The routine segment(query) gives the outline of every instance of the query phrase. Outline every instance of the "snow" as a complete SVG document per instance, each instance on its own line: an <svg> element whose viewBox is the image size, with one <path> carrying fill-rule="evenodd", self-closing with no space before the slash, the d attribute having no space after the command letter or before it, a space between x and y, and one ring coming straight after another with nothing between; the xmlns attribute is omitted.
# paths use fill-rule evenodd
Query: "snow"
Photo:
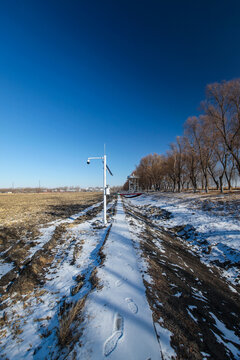
<svg viewBox="0 0 240 360"><path fill-rule="evenodd" d="M26 259L28 259L32 258L33 255L44 246L44 244L48 242L51 238L56 228L56 225L51 225L51 226L40 229L40 231L41 235L34 241L35 245L35 246L30 249L28 255Z"/></svg>
<svg viewBox="0 0 240 360"><path fill-rule="evenodd" d="M197 322L197 320L193 315L191 311L192 310L196 309L198 307L194 306L189 306L188 305L189 309L187 309L187 311L190 317L196 322Z"/></svg>
<svg viewBox="0 0 240 360"><path fill-rule="evenodd" d="M148 273L148 264L146 259L142 256L142 252L140 247L140 243L139 239L141 239L141 233L144 228L143 225L136 221L136 219L132 218L131 219L131 226L128 221L128 229L130 232L130 236L133 241L134 246L137 251L136 252L137 259L138 265L138 269L141 273L143 278L148 284L152 284L153 282L151 277ZM160 251L164 252L164 251L161 244L161 240L158 239L157 242L158 242L157 247L158 247ZM134 231L132 231L132 226L134 226Z"/></svg>
<svg viewBox="0 0 240 360"><path fill-rule="evenodd" d="M133 205L138 207L142 212L146 212L151 207L158 208L170 212L172 216L168 219L164 218L158 218L152 215L152 221L156 224L170 229L179 226L186 225L178 234L183 240L188 242L192 250L199 253L202 262L206 264L213 264L229 262L232 265L220 270L223 276L227 278L233 284L240 284L240 271L238 265L240 258L240 222L238 216L238 209L232 205L221 207L221 211L219 211L220 205L215 204L209 200L206 202L200 202L196 195L175 194L171 193L164 194L145 195L137 198L127 200Z"/></svg>
<svg viewBox="0 0 240 360"><path fill-rule="evenodd" d="M118 200L117 214L107 241L104 248L106 258L103 266L98 269L98 276L101 280L101 284L102 288L90 294L89 298L86 305L86 314L85 318L89 320L84 327L82 339L83 346L77 348L77 359L97 359L107 357L110 359L150 359L152 360L160 358L160 350L153 323L152 316L146 297L142 278L138 268L138 264L136 252L133 246L122 206L121 200Z"/></svg>
<svg viewBox="0 0 240 360"><path fill-rule="evenodd" d="M203 359L201 360L208 360L211 355L205 352L201 352L202 356L203 354Z"/></svg>
<svg viewBox="0 0 240 360"><path fill-rule="evenodd" d="M176 354L174 350L171 346L170 341L171 337L173 334L167 329L163 327L158 323L155 323L155 326L156 330L161 342L161 350L163 357L163 359L170 360L173 358L176 358ZM160 321L161 323L161 318Z"/></svg>
<svg viewBox="0 0 240 360"><path fill-rule="evenodd" d="M214 314L210 312L210 313L214 320L217 328L220 333L222 334L221 336L216 333L214 333L220 343L224 343L224 344L232 353L236 359L239 359L240 357L240 350L235 347L233 343L235 343L239 345L239 339L234 333L234 332L226 328L226 326L220 321L218 319Z"/></svg>
<svg viewBox="0 0 240 360"><path fill-rule="evenodd" d="M6 274L8 272L14 268L14 267L13 263L8 263L4 262L1 258L0 260L0 278Z"/></svg>

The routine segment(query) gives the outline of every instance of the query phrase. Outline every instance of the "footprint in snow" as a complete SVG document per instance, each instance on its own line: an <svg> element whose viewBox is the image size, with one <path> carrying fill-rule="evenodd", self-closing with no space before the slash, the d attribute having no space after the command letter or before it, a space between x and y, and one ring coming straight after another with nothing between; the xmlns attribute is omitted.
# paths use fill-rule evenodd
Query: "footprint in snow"
<svg viewBox="0 0 240 360"><path fill-rule="evenodd" d="M126 264L129 270L133 271L134 269L130 264Z"/></svg>
<svg viewBox="0 0 240 360"><path fill-rule="evenodd" d="M128 306L132 313L136 314L138 312L138 308L134 301L130 298L126 298L125 301L127 302Z"/></svg>
<svg viewBox="0 0 240 360"><path fill-rule="evenodd" d="M104 355L107 356L116 348L118 341L122 335L122 331L115 331L106 341L104 345Z"/></svg>
<svg viewBox="0 0 240 360"><path fill-rule="evenodd" d="M111 353L113 352L117 345L119 339L122 337L123 333L123 317L118 313L116 313L114 320L113 332L111 336L107 339L104 345L104 355L107 356Z"/></svg>
<svg viewBox="0 0 240 360"><path fill-rule="evenodd" d="M118 287L122 285L123 281L119 279L119 281L118 279L115 283L115 286Z"/></svg>

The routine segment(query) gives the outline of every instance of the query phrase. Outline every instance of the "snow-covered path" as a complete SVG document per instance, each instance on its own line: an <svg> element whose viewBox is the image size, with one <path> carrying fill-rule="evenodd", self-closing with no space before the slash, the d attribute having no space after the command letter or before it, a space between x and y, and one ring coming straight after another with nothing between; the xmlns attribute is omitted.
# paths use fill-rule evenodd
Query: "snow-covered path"
<svg viewBox="0 0 240 360"><path fill-rule="evenodd" d="M99 268L97 276L100 280L100 288L91 293L86 303L86 313L83 334L81 338L82 347L74 346L78 359L103 359L106 357L110 359L137 359L150 360L161 359L160 348L153 324L152 313L150 309L146 298L145 289L141 274L138 268L138 262L137 257L128 228L121 200L118 200L116 217L108 238L104 247L104 252L106 256L103 267Z"/></svg>

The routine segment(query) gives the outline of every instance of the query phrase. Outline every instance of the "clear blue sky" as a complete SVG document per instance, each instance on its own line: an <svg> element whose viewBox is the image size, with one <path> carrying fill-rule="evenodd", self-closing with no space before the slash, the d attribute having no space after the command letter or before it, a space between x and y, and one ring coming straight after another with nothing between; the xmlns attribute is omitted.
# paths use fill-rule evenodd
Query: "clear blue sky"
<svg viewBox="0 0 240 360"><path fill-rule="evenodd" d="M165 1L137 0L86 1L1 0L0 5L0 187L8 187L14 182L15 186L37 186L40 178L42 186L74 185L89 186L102 184L101 162L97 161L87 167L86 160L88 156L102 155L104 142L107 148L108 162L115 176L108 181L111 185L122 184L138 162L141 157L153 152L164 153L176 136L182 134L182 126L187 117L198 113L199 103L204 97L206 83L240 77L240 1Z"/></svg>

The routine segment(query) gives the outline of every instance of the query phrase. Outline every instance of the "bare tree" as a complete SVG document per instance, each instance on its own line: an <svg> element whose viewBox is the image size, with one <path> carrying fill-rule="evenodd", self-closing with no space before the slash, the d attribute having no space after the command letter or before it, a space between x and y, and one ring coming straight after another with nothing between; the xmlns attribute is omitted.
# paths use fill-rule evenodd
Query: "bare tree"
<svg viewBox="0 0 240 360"><path fill-rule="evenodd" d="M197 148L195 138L189 134L188 135L188 130L186 127L185 131L184 144L185 164L187 175L191 181L194 193L197 191L198 176L200 171L199 157L197 152Z"/></svg>
<svg viewBox="0 0 240 360"><path fill-rule="evenodd" d="M164 164L165 182L169 190L171 189L174 193L176 191L177 179L177 165L176 152L171 149L172 150L168 151L166 156L165 157Z"/></svg>
<svg viewBox="0 0 240 360"><path fill-rule="evenodd" d="M227 149L232 156L236 164L238 171L240 176L240 160L239 156L240 142L240 79L231 80L231 81L211 84L207 86L207 92L206 90L207 100L203 105L205 112L208 117L209 123L211 122L214 124L215 128L219 135L223 140L225 144Z"/></svg>
<svg viewBox="0 0 240 360"><path fill-rule="evenodd" d="M204 180L205 191L208 192L209 185L208 172L209 165L212 152L211 144L208 136L206 136L208 130L207 127L206 117L204 116L197 117L189 117L186 122L185 127L189 135L189 136L193 138L196 146L197 155L199 159L200 166Z"/></svg>
<svg viewBox="0 0 240 360"><path fill-rule="evenodd" d="M161 186L161 183L163 176L162 177L163 171L163 161L161 156L157 154L149 154L141 159L139 164L136 169L135 172L136 175L139 176L139 182L141 187L145 189L150 189L159 190Z"/></svg>
<svg viewBox="0 0 240 360"><path fill-rule="evenodd" d="M179 136L177 136L176 140L176 144L172 144L171 146L174 153L175 153L176 159L176 170L177 184L177 188L178 192L180 192L184 184L184 160L184 153L183 155L184 143L183 138Z"/></svg>

